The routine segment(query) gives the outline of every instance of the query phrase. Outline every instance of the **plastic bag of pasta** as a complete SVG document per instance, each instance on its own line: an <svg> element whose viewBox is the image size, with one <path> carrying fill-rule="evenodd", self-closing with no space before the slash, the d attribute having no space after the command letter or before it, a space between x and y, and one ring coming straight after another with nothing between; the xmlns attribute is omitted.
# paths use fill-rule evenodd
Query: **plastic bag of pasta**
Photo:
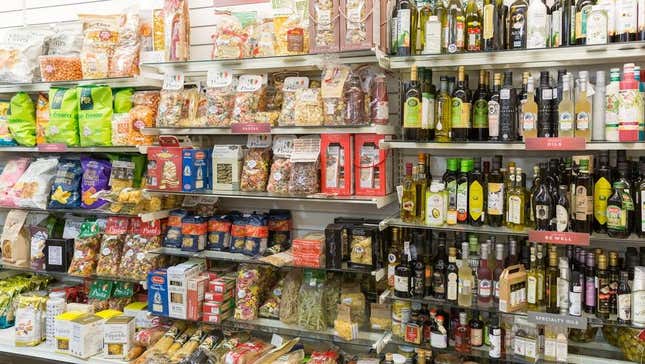
<svg viewBox="0 0 645 364"><path fill-rule="evenodd" d="M264 106L263 97L266 81L263 76L257 75L240 75L232 114L232 123L250 123L255 121L255 113L259 111L264 111Z"/></svg>
<svg viewBox="0 0 645 364"><path fill-rule="evenodd" d="M246 154L244 159L241 179L240 180L240 190L247 192L263 192L266 190L266 186L269 173L269 169L270 151L265 148L250 148Z"/></svg>
<svg viewBox="0 0 645 364"><path fill-rule="evenodd" d="M306 329L320 331L325 330L327 326L326 311L324 306L325 278L325 272L316 270L305 270L303 281L299 291L298 302L298 325Z"/></svg>
<svg viewBox="0 0 645 364"><path fill-rule="evenodd" d="M95 272L97 261L97 255L100 244L100 234L98 222L94 221L92 222L85 222L81 225L79 234L74 243L74 254L68 270L69 275L84 277L89 277L96 273Z"/></svg>

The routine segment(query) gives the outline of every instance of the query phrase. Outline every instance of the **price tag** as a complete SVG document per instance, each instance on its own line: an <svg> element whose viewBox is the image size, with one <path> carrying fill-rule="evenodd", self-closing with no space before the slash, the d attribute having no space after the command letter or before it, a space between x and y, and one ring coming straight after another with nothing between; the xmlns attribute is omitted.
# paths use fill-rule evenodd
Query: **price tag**
<svg viewBox="0 0 645 364"><path fill-rule="evenodd" d="M164 74L163 89L166 90L179 90L183 89L184 83L184 76L183 72L174 71L168 72Z"/></svg>
<svg viewBox="0 0 645 364"><path fill-rule="evenodd" d="M271 125L268 123L236 123L231 125L231 133L236 134L270 134L271 130Z"/></svg>
<svg viewBox="0 0 645 364"><path fill-rule="evenodd" d="M539 243L558 244L565 245L590 246L590 235L586 233L568 232L542 231L530 230L528 236L528 240L534 242Z"/></svg>
<svg viewBox="0 0 645 364"><path fill-rule="evenodd" d="M67 148L66 144L62 143L57 143L55 144L39 144L38 143L37 148L39 152L63 152L67 150Z"/></svg>
<svg viewBox="0 0 645 364"><path fill-rule="evenodd" d="M538 151L553 150L576 151L586 149L586 143L584 138L580 137L558 137L554 138L525 138L525 150L534 150Z"/></svg>
<svg viewBox="0 0 645 364"><path fill-rule="evenodd" d="M587 329L588 321L586 317L582 317L566 315L546 313L542 312L529 311L527 318L528 322L537 324L542 325L548 325L571 328L579 329L583 330Z"/></svg>
<svg viewBox="0 0 645 364"><path fill-rule="evenodd" d="M265 82L264 81L264 77L261 75L240 75L237 90L239 92L253 92L259 90Z"/></svg>
<svg viewBox="0 0 645 364"><path fill-rule="evenodd" d="M209 70L207 73L207 87L212 88L217 88L226 87L231 85L233 81L233 74L232 70L224 69L226 70Z"/></svg>
<svg viewBox="0 0 645 364"><path fill-rule="evenodd" d="M252 134L247 136L247 147L252 148L267 148L271 146L272 142L272 136L269 134Z"/></svg>

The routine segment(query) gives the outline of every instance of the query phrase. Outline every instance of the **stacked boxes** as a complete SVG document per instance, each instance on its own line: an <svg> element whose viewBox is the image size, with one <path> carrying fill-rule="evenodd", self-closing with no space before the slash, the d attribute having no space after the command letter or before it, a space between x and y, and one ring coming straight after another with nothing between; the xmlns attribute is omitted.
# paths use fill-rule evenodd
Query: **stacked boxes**
<svg viewBox="0 0 645 364"><path fill-rule="evenodd" d="M213 323L221 323L224 319L228 318L232 315L234 303L234 295L236 278L235 273L223 275L210 280L208 283L208 289L204 296L203 309L203 321Z"/></svg>

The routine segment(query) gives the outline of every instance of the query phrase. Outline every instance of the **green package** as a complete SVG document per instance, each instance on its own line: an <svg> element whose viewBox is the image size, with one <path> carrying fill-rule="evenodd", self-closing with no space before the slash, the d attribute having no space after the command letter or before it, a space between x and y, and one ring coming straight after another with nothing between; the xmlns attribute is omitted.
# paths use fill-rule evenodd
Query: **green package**
<svg viewBox="0 0 645 364"><path fill-rule="evenodd" d="M29 147L35 146L36 142L36 117L35 106L32 100L28 94L23 92L19 92L11 98L7 119L7 124L12 135L18 144Z"/></svg>
<svg viewBox="0 0 645 364"><path fill-rule="evenodd" d="M80 86L77 88L78 96L78 111L80 138L80 143L82 147L107 146L111 146L111 141L113 106L113 100L112 91L109 86Z"/></svg>
<svg viewBox="0 0 645 364"><path fill-rule="evenodd" d="M69 89L65 88L50 88L49 92L50 108L50 119L45 131L45 138L47 143L62 143L74 147L79 145L79 130L77 104L77 90L74 88Z"/></svg>
<svg viewBox="0 0 645 364"><path fill-rule="evenodd" d="M114 96L114 113L128 113L132 107L132 99L134 91L132 88L126 88L122 89L114 90L113 98Z"/></svg>

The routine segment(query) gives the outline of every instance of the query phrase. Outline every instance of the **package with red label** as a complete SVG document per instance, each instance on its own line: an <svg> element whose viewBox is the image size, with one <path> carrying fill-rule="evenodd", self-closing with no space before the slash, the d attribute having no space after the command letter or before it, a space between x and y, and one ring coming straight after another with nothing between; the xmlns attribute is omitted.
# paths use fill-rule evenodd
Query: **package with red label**
<svg viewBox="0 0 645 364"><path fill-rule="evenodd" d="M211 153L209 149L186 149L183 151L182 172L183 191L190 192L200 192L210 190L210 183L208 170L208 166Z"/></svg>
<svg viewBox="0 0 645 364"><path fill-rule="evenodd" d="M307 363L312 364L336 364L339 358L339 353L334 351L330 350L323 352L318 352L316 351L312 352L310 361Z"/></svg>
<svg viewBox="0 0 645 364"><path fill-rule="evenodd" d="M234 305L234 300L230 299L223 302L204 301L202 307L203 313L216 314L223 314L232 309Z"/></svg>
<svg viewBox="0 0 645 364"><path fill-rule="evenodd" d="M386 149L379 149L379 142L386 137L382 135L370 134L355 134L354 139L354 166L355 194L365 196L382 196L391 193L392 189L392 179L393 171L391 154Z"/></svg>
<svg viewBox="0 0 645 364"><path fill-rule="evenodd" d="M213 292L207 291L204 296L205 300L205 301L216 302L223 302L233 298L234 291L233 289L222 292Z"/></svg>
<svg viewBox="0 0 645 364"><path fill-rule="evenodd" d="M156 189L170 191L182 191L182 153L184 149L177 144L173 146L153 146L148 148L147 188L152 189Z"/></svg>
<svg viewBox="0 0 645 364"><path fill-rule="evenodd" d="M208 276L200 275L200 276L188 279L187 288L187 320L200 320L203 308L203 304L205 292L208 280Z"/></svg>
<svg viewBox="0 0 645 364"><path fill-rule="evenodd" d="M202 316L202 321L210 323L220 324L223 320L230 318L232 315L232 309L229 310L221 313L203 313Z"/></svg>
<svg viewBox="0 0 645 364"><path fill-rule="evenodd" d="M205 300L220 302L224 302L230 295L231 297L234 290L236 282L236 276L233 272L233 274L227 274L210 281L208 284L208 290L205 296Z"/></svg>
<svg viewBox="0 0 645 364"><path fill-rule="evenodd" d="M182 244L182 220L187 214L187 210L178 209L170 212L167 221L167 227L166 234L163 241L163 246L171 248L180 248Z"/></svg>
<svg viewBox="0 0 645 364"><path fill-rule="evenodd" d="M208 223L208 231L207 248L208 250L223 251L229 249L231 240L231 218L227 215L217 215L209 218Z"/></svg>
<svg viewBox="0 0 645 364"><path fill-rule="evenodd" d="M292 249L294 260L293 262L294 266L311 267L321 267L325 266L325 241L324 234L319 232L313 232L293 240Z"/></svg>
<svg viewBox="0 0 645 364"><path fill-rule="evenodd" d="M187 251L200 251L205 249L207 233L207 223L206 219L200 216L187 216L182 219L182 242L181 249Z"/></svg>
<svg viewBox="0 0 645 364"><path fill-rule="evenodd" d="M342 196L352 195L354 186L352 162L353 150L353 136L350 134L321 134L321 192Z"/></svg>

